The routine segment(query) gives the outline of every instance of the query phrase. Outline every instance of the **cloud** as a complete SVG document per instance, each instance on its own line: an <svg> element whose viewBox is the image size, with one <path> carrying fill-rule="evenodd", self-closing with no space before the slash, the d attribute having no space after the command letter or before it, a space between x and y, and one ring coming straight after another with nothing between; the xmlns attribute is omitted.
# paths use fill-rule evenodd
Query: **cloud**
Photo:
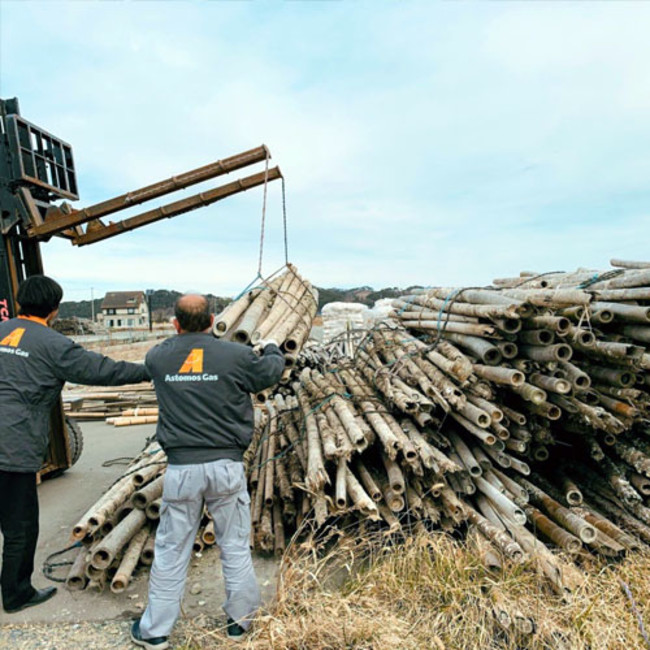
<svg viewBox="0 0 650 650"><path fill-rule="evenodd" d="M265 143L286 177L290 259L315 283L324 286L436 284L479 284L532 267L540 271L581 266L606 266L609 256L647 257L650 126L647 121L650 93L645 69L650 53L645 27L650 10L640 3L603 3L585 8L571 3L222 3L139 3L42 2L2 3L0 62L4 96L19 95L24 116L73 144L84 206ZM230 295L247 284L257 270L262 191L258 188L197 211L77 251L62 241L44 244L45 267L76 292L86 287L136 288L133 283L181 289L189 286ZM269 185L264 270L268 273L284 263L281 183ZM233 179L225 177L180 193L184 196Z"/></svg>

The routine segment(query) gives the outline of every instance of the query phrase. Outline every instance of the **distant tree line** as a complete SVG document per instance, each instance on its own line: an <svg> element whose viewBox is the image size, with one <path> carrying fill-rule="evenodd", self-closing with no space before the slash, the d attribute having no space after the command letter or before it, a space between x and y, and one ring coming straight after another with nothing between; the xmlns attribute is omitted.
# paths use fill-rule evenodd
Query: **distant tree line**
<svg viewBox="0 0 650 650"><path fill-rule="evenodd" d="M376 291L371 287L365 286L351 289L327 288L318 288L319 294L318 312L326 304L332 302L358 302L371 307L377 300L385 298L393 298L408 293L416 287L402 289L395 287L381 289ZM160 289L153 292L151 299L152 315L154 322L167 322L173 315L174 302L182 295L179 291ZM59 314L59 318L64 319L79 318L90 319L92 315L92 305L90 300L61 302ZM219 313L225 306L231 302L231 298L207 294L212 313ZM103 298L94 299L94 315L100 314Z"/></svg>

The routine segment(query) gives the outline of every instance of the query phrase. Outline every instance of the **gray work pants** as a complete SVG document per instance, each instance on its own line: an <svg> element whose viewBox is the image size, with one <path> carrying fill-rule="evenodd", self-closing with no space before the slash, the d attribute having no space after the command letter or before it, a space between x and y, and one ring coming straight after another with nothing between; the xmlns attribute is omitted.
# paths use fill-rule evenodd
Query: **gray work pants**
<svg viewBox="0 0 650 650"><path fill-rule="evenodd" d="M178 617L194 540L198 530L204 502L214 521L216 543L220 547L226 598L223 608L228 617L236 621L245 629L249 627L251 617L260 605L260 592L254 572L249 544L251 524L250 517L250 498L247 491L243 463L225 459L194 465L169 465L165 474L159 526L156 536L154 561L151 569L148 606L141 619L140 628L143 638L149 638L169 635Z"/></svg>

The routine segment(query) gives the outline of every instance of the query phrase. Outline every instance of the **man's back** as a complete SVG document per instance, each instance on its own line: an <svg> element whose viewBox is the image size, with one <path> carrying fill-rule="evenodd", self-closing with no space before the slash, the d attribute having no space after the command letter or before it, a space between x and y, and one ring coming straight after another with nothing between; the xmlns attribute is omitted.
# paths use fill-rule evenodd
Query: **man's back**
<svg viewBox="0 0 650 650"><path fill-rule="evenodd" d="M284 367L284 357L276 345L267 345L263 357L258 357L249 347L216 339L208 332L189 332L170 338L148 352L145 364L154 381L160 412L157 435L172 464L187 464L205 462L225 458L240 461L250 441L253 428L253 409L250 395L278 382Z"/></svg>
<svg viewBox="0 0 650 650"><path fill-rule="evenodd" d="M0 420L0 468L9 471L39 471L48 442L50 412L66 380L97 385L136 383L148 378L142 366L124 362L117 362L84 349L73 341L48 327L45 319L23 316L0 323L0 409L2 413Z"/></svg>
<svg viewBox="0 0 650 650"><path fill-rule="evenodd" d="M224 604L230 635L241 639L261 601L250 552L250 498L247 491L243 455L251 440L254 422L251 394L279 382L284 368L284 358L277 345L268 341L260 358L248 347L215 339L210 331L214 319L205 296L186 294L176 302L174 324L178 335L153 348L147 355L145 364L153 379L160 408L157 437L169 459L163 482L161 517L156 536L154 560L150 576L149 603L141 619L133 623L131 638L136 644L148 648L168 648L168 636L178 616L194 539L205 506L211 514L220 550L227 598Z"/></svg>

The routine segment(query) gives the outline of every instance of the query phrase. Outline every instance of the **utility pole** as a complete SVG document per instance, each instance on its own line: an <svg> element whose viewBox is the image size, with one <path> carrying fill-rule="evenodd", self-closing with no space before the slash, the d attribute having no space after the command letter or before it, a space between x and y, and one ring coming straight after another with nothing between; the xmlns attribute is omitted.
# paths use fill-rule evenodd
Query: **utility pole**
<svg viewBox="0 0 650 650"><path fill-rule="evenodd" d="M91 287L91 319L94 324L95 320L95 316L94 299L94 289L95 288Z"/></svg>
<svg viewBox="0 0 650 650"><path fill-rule="evenodd" d="M147 301L149 316L149 331L152 332L152 296L155 290L151 289L147 289L145 293L146 293Z"/></svg>

